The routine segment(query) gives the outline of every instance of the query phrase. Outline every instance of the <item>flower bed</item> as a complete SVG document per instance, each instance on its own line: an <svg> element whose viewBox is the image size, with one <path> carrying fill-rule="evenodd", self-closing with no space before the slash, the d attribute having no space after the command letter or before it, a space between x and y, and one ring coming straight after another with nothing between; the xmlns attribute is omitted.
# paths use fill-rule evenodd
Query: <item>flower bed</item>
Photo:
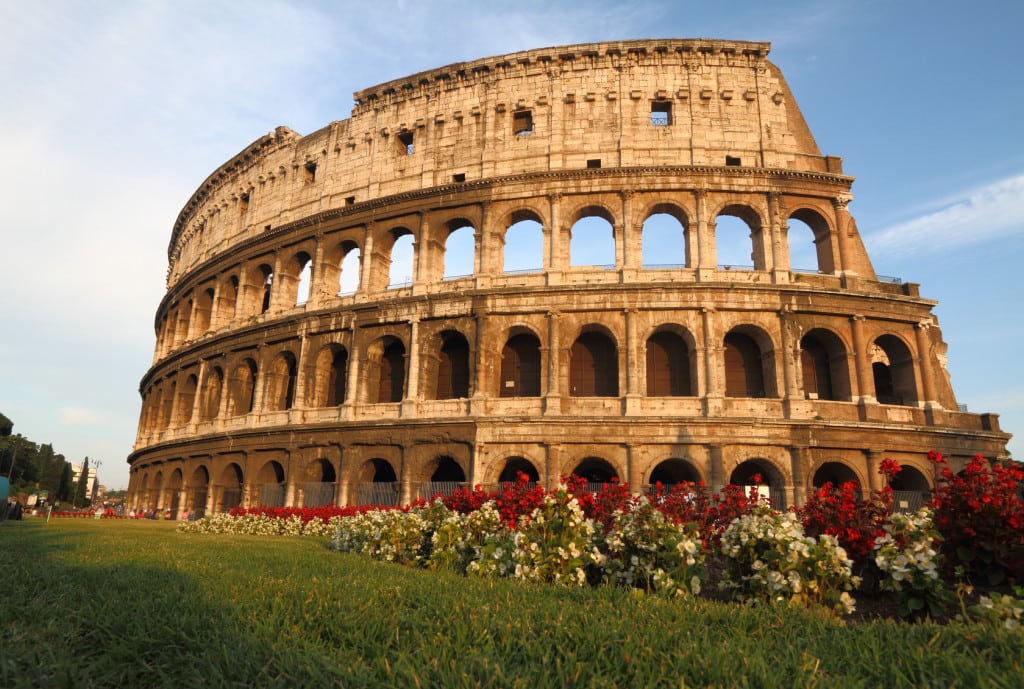
<svg viewBox="0 0 1024 689"><path fill-rule="evenodd" d="M655 486L651 496L633 495L625 484L611 483L595 494L587 491L584 480L569 476L553 492L530 486L525 475L497 491L467 490L402 508L251 508L179 525L180 531L328 536L334 549L407 565L456 571L472 577L501 577L566 586L615 585L674 596L716 595L750 604L771 602L820 607L845 615L856 609L853 595L889 596L907 617L949 617L956 589L964 617L969 613L962 593L972 589L970 578L997 569L1005 590L979 599L970 609L974 616L1007 625L1018 624L1024 604L1009 594L1008 586L1024 581L1024 512L1020 492L1021 472L1013 467L991 467L978 456L959 477L945 470L932 505L916 515L892 514L892 492L887 488L859 500L855 484L822 487L798 511L776 512L752 490L729 486L719 494L708 495L701 485ZM886 459L880 470L889 479L901 470L897 463Z"/></svg>

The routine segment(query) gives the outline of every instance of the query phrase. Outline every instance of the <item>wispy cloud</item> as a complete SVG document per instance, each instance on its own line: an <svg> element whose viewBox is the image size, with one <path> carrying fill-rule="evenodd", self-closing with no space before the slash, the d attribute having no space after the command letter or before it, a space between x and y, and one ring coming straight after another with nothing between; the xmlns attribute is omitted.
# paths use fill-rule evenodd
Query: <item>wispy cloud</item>
<svg viewBox="0 0 1024 689"><path fill-rule="evenodd" d="M109 423L110 419L110 415L104 412L96 410L76 407L65 407L60 410L61 414L61 422L65 425L81 426L82 425L100 425Z"/></svg>
<svg viewBox="0 0 1024 689"><path fill-rule="evenodd" d="M933 209L917 217L891 226L866 238L871 252L886 252L897 255L916 254L941 251L988 242L998 238L1013 235L1024 235L1024 173L973 189L933 205Z"/></svg>

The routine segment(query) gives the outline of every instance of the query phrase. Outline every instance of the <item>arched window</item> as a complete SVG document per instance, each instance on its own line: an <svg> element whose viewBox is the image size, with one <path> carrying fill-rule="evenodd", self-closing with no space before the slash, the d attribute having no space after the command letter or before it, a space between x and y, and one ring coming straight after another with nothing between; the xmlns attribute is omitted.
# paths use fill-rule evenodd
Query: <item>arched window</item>
<svg viewBox="0 0 1024 689"><path fill-rule="evenodd" d="M582 216L572 225L570 244L570 265L576 267L594 267L612 269L616 266L616 251L614 231L611 218L604 209L594 208L582 210Z"/></svg>
<svg viewBox="0 0 1024 689"><path fill-rule="evenodd" d="M358 290L360 282L361 254L361 249L353 244L346 251L340 265L339 286L339 295L353 294Z"/></svg>
<svg viewBox="0 0 1024 689"><path fill-rule="evenodd" d="M642 263L644 268L679 268L691 266L690 251L686 236L685 216L680 210L670 206L657 206L644 222L642 228Z"/></svg>
<svg viewBox="0 0 1024 689"><path fill-rule="evenodd" d="M724 341L725 349L724 353L726 397L738 397L761 398L767 395L764 372L762 365L762 353L756 341L748 335L734 331L727 334Z"/></svg>
<svg viewBox="0 0 1024 689"><path fill-rule="evenodd" d="M436 459L436 466L433 471L430 478L430 482L466 482L466 476L462 467L451 456L443 456Z"/></svg>
<svg viewBox="0 0 1024 689"><path fill-rule="evenodd" d="M509 338L502 350L499 397L536 397L540 395L541 368L540 345L538 338L531 333L520 333Z"/></svg>
<svg viewBox="0 0 1024 689"><path fill-rule="evenodd" d="M443 279L454 279L474 275L475 245L475 228L470 224L460 221L454 221L454 227L446 238L444 249L444 264Z"/></svg>
<svg viewBox="0 0 1024 689"><path fill-rule="evenodd" d="M503 271L507 273L538 272L543 271L544 261L543 251L544 247L543 227L538 218L528 211L524 211L513 215L513 224L506 229L504 239Z"/></svg>
<svg viewBox="0 0 1024 689"><path fill-rule="evenodd" d="M253 409L254 403L253 399L257 369L254 361L247 358L236 366L233 370L229 384L229 416L238 416L250 413Z"/></svg>
<svg viewBox="0 0 1024 689"><path fill-rule="evenodd" d="M386 338L376 344L370 354L369 362L376 375L370 377L370 403L394 403L403 400L405 383L405 348L402 342L394 338Z"/></svg>
<svg viewBox="0 0 1024 689"><path fill-rule="evenodd" d="M397 505L399 498L397 475L391 463L384 459L375 458L365 462L360 471L360 480L358 490L358 505Z"/></svg>
<svg viewBox="0 0 1024 689"><path fill-rule="evenodd" d="M273 272L271 267L267 265L260 265L259 272L262 276L262 283L261 281L262 291L260 313L265 313L270 309L272 296L272 290L274 278Z"/></svg>
<svg viewBox="0 0 1024 689"><path fill-rule="evenodd" d="M296 306L305 304L309 299L311 295L313 263L311 258L306 253L301 253L295 258L300 267L298 274L298 279L294 304Z"/></svg>
<svg viewBox="0 0 1024 689"><path fill-rule="evenodd" d="M535 483L539 482L539 472L532 462L522 457L510 457L506 461L498 480L500 484L515 483L519 481L519 474L523 474L527 476L528 481Z"/></svg>
<svg viewBox="0 0 1024 689"><path fill-rule="evenodd" d="M909 349L903 341L892 335L883 335L875 340L872 350L872 366L874 378L876 400L881 403L914 406L917 402L917 392L913 358Z"/></svg>
<svg viewBox="0 0 1024 689"><path fill-rule="evenodd" d="M414 256L414 236L401 228L395 232L404 232L395 239L390 255L389 281L388 288L398 288L411 285L413 278Z"/></svg>
<svg viewBox="0 0 1024 689"><path fill-rule="evenodd" d="M825 462L816 470L812 479L812 484L815 489L819 489L829 483L833 489L838 490L843 484L851 482L856 483L858 487L858 494L860 491L860 483L855 472L848 466L840 462Z"/></svg>
<svg viewBox="0 0 1024 689"><path fill-rule="evenodd" d="M759 218L750 208L743 206L727 206L715 219L715 242L718 266L725 269L764 270L766 266Z"/></svg>
<svg viewBox="0 0 1024 689"><path fill-rule="evenodd" d="M174 425L183 426L188 424L191 420L195 401L195 397L198 385L198 380L196 375L192 374L187 376L179 392L178 407L175 416Z"/></svg>
<svg viewBox="0 0 1024 689"><path fill-rule="evenodd" d="M842 341L838 336L826 329L816 328L808 332L800 341L801 374L805 396L809 399L836 400L851 400L851 392L847 353Z"/></svg>
<svg viewBox="0 0 1024 689"><path fill-rule="evenodd" d="M469 397L469 346L464 336L456 332L442 333L442 344L439 355L436 384L436 399L452 399Z"/></svg>
<svg viewBox="0 0 1024 689"><path fill-rule="evenodd" d="M210 330L215 293L213 288L209 287L199 291L194 304L194 321L193 330L194 334L198 336L203 334Z"/></svg>
<svg viewBox="0 0 1024 689"><path fill-rule="evenodd" d="M242 498L243 474L241 469L237 463L231 463L222 471L218 480L219 494L219 511L227 511L241 504Z"/></svg>
<svg viewBox="0 0 1024 689"><path fill-rule="evenodd" d="M693 394L690 370L690 354L685 341L678 334L667 331L655 332L647 341L646 350L647 396L689 396Z"/></svg>
<svg viewBox="0 0 1024 689"><path fill-rule="evenodd" d="M207 371L203 388L203 400L201 408L201 420L208 421L217 417L219 410L223 388L223 381L224 377L222 369L217 365Z"/></svg>
<svg viewBox="0 0 1024 689"><path fill-rule="evenodd" d="M786 505L785 494L785 479L779 470L770 462L764 459L750 459L739 464L731 474L729 484L743 486L749 496L749 487L756 487L755 492L762 498L767 498L774 509L785 509Z"/></svg>
<svg viewBox="0 0 1024 689"><path fill-rule="evenodd" d="M234 317L239 291L239 277L232 275L221 283L220 293L218 297L217 316L218 325L224 324L230 322Z"/></svg>
<svg viewBox="0 0 1024 689"><path fill-rule="evenodd" d="M609 483L614 479L618 478L617 472L613 466L604 459L596 457L587 457L580 462L573 470L570 474L586 479L588 486L591 491L599 491L602 485Z"/></svg>
<svg viewBox="0 0 1024 689"><path fill-rule="evenodd" d="M283 352L275 358L270 370L267 385L266 398L267 402L266 407L268 411L280 411L289 409L293 406L294 399L296 376L296 358L291 352Z"/></svg>
<svg viewBox="0 0 1024 689"><path fill-rule="evenodd" d="M675 485L686 483L697 484L701 481L700 474L689 461L677 458L671 458L658 463L652 470L649 481L651 485L659 483L664 487L668 488Z"/></svg>
<svg viewBox="0 0 1024 689"><path fill-rule="evenodd" d="M570 396L580 396L613 397L618 396L618 358L616 344L603 333L591 331L582 333L574 342L570 351Z"/></svg>
<svg viewBox="0 0 1024 689"><path fill-rule="evenodd" d="M794 272L811 272L832 273L836 269L831 242L831 232L828 224L823 217L814 210L800 209L792 214L787 222L789 229L787 235L790 254L790 270Z"/></svg>
<svg viewBox="0 0 1024 689"><path fill-rule="evenodd" d="M339 405L344 403L346 397L348 356L347 350L339 345L332 344L321 349L316 358L314 380L312 391L311 406L318 407L330 407Z"/></svg>

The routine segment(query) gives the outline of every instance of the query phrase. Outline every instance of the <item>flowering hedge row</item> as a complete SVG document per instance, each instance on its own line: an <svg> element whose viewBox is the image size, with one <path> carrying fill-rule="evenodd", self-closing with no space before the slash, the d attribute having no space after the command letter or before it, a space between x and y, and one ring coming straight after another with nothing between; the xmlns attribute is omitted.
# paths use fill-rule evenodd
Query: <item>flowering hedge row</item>
<svg viewBox="0 0 1024 689"><path fill-rule="evenodd" d="M915 515L892 514L892 491L887 488L860 499L856 483L822 487L798 510L781 514L735 485L711 496L700 485L656 486L651 496L633 496L627 486L613 482L596 494L587 491L584 480L569 476L554 492L530 485L526 477L497 491L461 490L432 502L421 501L404 508L259 508L210 517L178 527L184 531L330 536L333 548L403 564L458 571L474 577L501 577L566 585L620 585L680 596L701 595L709 578L707 562L714 560L719 593L740 601L785 601L801 605L821 605L841 613L851 613L855 604L851 592L862 590L891 592L906 615L941 615L949 608L954 584L964 589L978 577L1011 584L1024 582L1024 513L1020 495L1021 472L1014 467L994 466L977 456L960 475L951 474L941 454L930 455L943 475L932 504ZM1018 623L1024 603L999 594L982 598L974 613L1010 626ZM880 471L890 479L901 470L897 463L886 459Z"/></svg>

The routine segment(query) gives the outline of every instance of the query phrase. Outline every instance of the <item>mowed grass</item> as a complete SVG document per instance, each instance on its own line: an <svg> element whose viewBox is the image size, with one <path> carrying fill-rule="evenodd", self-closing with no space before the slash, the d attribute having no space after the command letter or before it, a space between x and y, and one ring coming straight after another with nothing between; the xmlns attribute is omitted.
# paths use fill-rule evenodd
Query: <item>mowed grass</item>
<svg viewBox="0 0 1024 689"><path fill-rule="evenodd" d="M574 590L481 580L390 565L327 550L323 541L282 537L182 535L169 522L58 520L0 523L0 687L499 687L861 687L1021 687L1024 683L1024 635L977 625L847 623L805 610L776 607L748 608L705 601L670 600L609 588Z"/></svg>

